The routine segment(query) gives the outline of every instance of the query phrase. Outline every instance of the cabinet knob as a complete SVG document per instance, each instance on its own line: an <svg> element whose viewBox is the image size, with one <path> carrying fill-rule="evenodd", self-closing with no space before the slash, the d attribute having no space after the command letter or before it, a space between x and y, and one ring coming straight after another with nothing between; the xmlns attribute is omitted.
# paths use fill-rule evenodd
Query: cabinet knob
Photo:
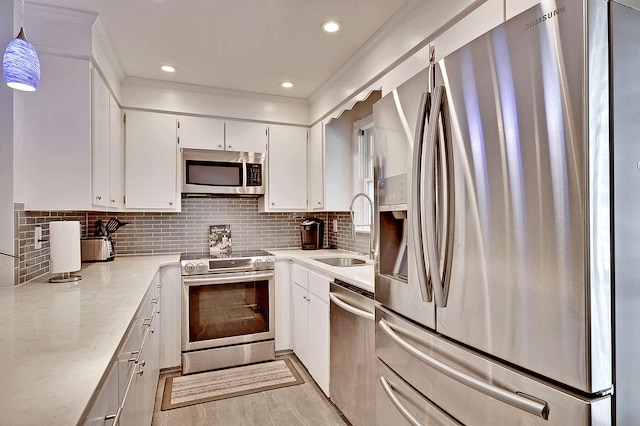
<svg viewBox="0 0 640 426"><path fill-rule="evenodd" d="M102 197L99 195L97 196L96 197L97 200L101 200Z"/></svg>
<svg viewBox="0 0 640 426"><path fill-rule="evenodd" d="M274 206L275 206L275 202L271 202L271 205Z"/></svg>
<svg viewBox="0 0 640 426"><path fill-rule="evenodd" d="M317 205L321 205L321 201L317 201Z"/></svg>
<svg viewBox="0 0 640 426"><path fill-rule="evenodd" d="M222 146L224 145L220 144L219 143L218 148L222 148L221 149L224 147Z"/></svg>
<svg viewBox="0 0 640 426"><path fill-rule="evenodd" d="M173 202L169 202L169 205L172 206L173 206Z"/></svg>
<svg viewBox="0 0 640 426"><path fill-rule="evenodd" d="M111 202L114 203L116 202L115 199L111 199Z"/></svg>
<svg viewBox="0 0 640 426"><path fill-rule="evenodd" d="M227 145L227 149L232 149L232 146L231 145Z"/></svg>

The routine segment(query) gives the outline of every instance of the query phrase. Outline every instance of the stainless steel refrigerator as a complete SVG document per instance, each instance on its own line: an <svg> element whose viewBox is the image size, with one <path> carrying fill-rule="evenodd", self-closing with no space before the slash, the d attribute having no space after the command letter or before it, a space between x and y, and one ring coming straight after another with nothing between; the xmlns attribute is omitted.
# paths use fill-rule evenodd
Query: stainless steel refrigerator
<svg viewBox="0 0 640 426"><path fill-rule="evenodd" d="M513 18L435 63L375 103L377 249L375 295L382 306L376 311L376 353L378 360L377 416L379 424L454 424L483 425L510 424L573 425L640 424L640 304L640 93L640 1L561 0L545 1Z"/></svg>

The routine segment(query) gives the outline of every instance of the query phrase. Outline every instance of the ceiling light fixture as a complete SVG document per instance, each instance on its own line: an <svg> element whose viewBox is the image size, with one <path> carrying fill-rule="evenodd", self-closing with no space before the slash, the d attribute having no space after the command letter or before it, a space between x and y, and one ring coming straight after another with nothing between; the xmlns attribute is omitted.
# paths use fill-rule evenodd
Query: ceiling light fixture
<svg viewBox="0 0 640 426"><path fill-rule="evenodd" d="M169 73L173 73L173 72L177 71L177 68L173 66L169 65L163 65L159 68L164 71Z"/></svg>
<svg viewBox="0 0 640 426"><path fill-rule="evenodd" d="M325 32L332 33L337 32L340 28L341 27L339 23L335 21L327 21L322 24L322 28Z"/></svg>
<svg viewBox="0 0 640 426"><path fill-rule="evenodd" d="M34 47L26 38L24 30L24 0L21 0L21 28L18 35L14 39L10 41L4 53L3 60L3 73L5 81L10 88L25 91L36 91L40 80L40 64L39 59Z"/></svg>
<svg viewBox="0 0 640 426"><path fill-rule="evenodd" d="M288 81L285 81L280 83L281 87L286 88L291 88L295 85L293 83Z"/></svg>

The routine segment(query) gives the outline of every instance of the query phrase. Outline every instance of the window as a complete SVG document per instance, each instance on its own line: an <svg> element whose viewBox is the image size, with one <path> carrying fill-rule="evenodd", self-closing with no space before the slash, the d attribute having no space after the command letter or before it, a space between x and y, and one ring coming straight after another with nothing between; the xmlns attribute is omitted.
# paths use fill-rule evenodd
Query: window
<svg viewBox="0 0 640 426"><path fill-rule="evenodd" d="M353 147L354 169L353 184L354 182L353 194L364 193L374 202L374 139L373 116L370 115L353 123ZM357 232L371 232L371 217L373 214L373 206L363 197L359 197L354 203L354 215Z"/></svg>

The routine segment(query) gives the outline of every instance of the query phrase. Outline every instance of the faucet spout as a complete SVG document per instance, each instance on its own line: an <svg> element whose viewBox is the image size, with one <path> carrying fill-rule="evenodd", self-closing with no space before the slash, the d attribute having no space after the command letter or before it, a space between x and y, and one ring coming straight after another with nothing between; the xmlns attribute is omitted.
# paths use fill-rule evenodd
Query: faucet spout
<svg viewBox="0 0 640 426"><path fill-rule="evenodd" d="M349 209L352 226L352 238L356 239L356 229L354 213L353 207L355 202L359 197L363 197L369 202L370 206L370 230L371 228L370 237L369 257L372 261L374 258L373 242L374 222L374 212L373 214L374 207L373 202L369 196L365 192L360 192L355 195L352 199Z"/></svg>

